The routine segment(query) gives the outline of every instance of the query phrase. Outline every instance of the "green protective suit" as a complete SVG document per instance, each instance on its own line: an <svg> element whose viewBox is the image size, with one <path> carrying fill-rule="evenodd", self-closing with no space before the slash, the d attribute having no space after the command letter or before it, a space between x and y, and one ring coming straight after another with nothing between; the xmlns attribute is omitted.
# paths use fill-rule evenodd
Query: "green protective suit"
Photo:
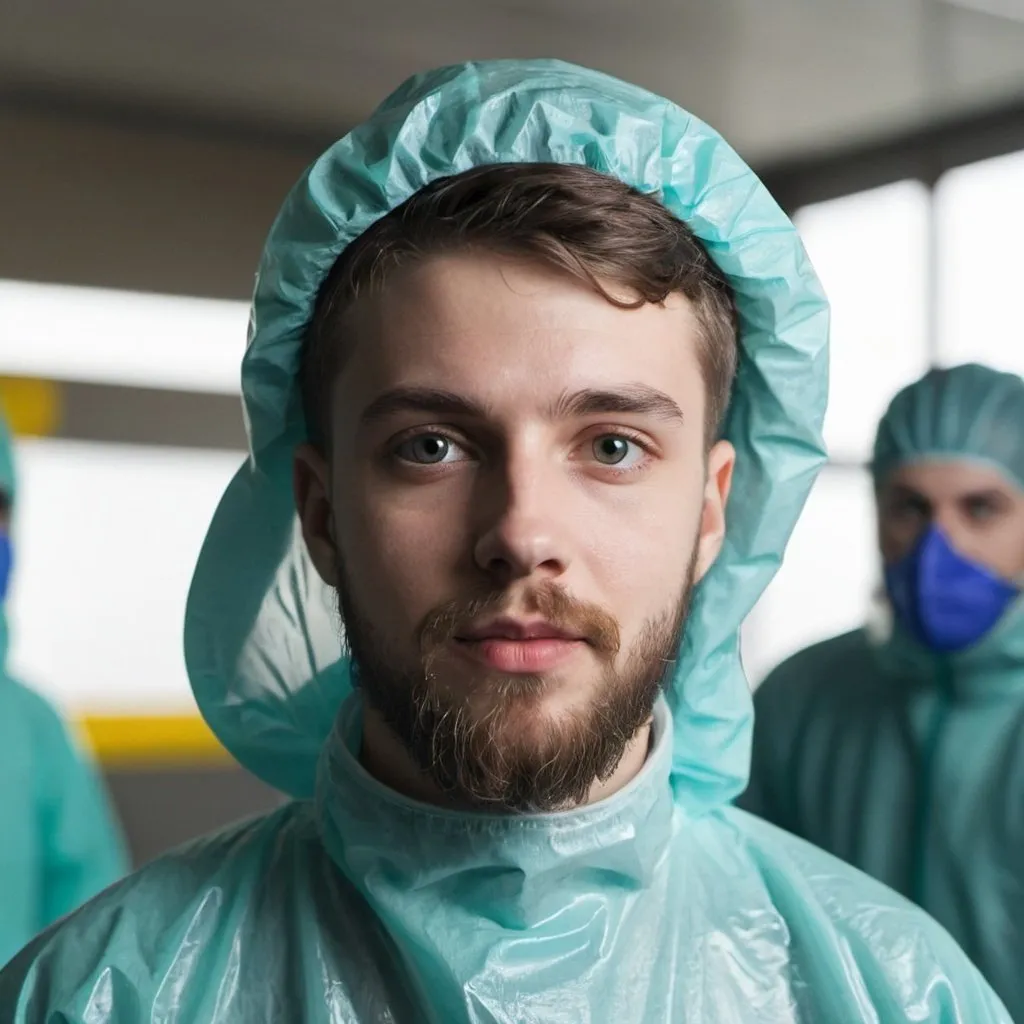
<svg viewBox="0 0 1024 1024"><path fill-rule="evenodd" d="M804 650L775 670L757 691L752 783L740 804L852 863L918 902L951 931L1004 1001L1016 1021L1024 1019L1024 604L1019 599L982 641L958 654L939 656L921 646L899 627L857 631ZM974 365L930 374L896 397L879 430L872 469L879 484L897 466L925 459L984 461L1024 488L1024 380Z"/></svg>
<svg viewBox="0 0 1024 1024"><path fill-rule="evenodd" d="M252 456L227 489L201 554L186 616L186 649L194 691L208 722L241 763L297 799L273 815L207 838L156 862L33 944L0 979L0 1018L22 1024L349 1022L675 1024L682 1022L1006 1022L1008 1016L946 932L909 903L829 856L730 806L747 779L752 705L738 655L738 626L773 574L824 454L820 434L827 384L827 304L792 226L751 172L710 128L661 98L597 73L550 61L508 61L451 67L412 79L310 168L287 199L269 238L258 275L243 382ZM637 779L610 799L576 811L545 815L473 815L423 806L383 788L359 765L360 708L337 634L333 596L314 573L297 530L290 484L292 450L305 435L296 379L300 344L319 285L342 249L372 223L432 180L487 163L535 161L587 164L653 193L690 224L735 286L741 322L741 365L725 431L740 449L726 543L719 562L699 586L675 673L657 710L652 753Z"/></svg>
<svg viewBox="0 0 1024 1024"><path fill-rule="evenodd" d="M0 964L5 963L36 934L122 876L128 870L119 833L114 824L103 788L91 765L78 752L57 712L41 697L8 676L4 670L8 643L6 618L0 606L0 843ZM0 419L0 491L14 501L13 447L6 425Z"/></svg>

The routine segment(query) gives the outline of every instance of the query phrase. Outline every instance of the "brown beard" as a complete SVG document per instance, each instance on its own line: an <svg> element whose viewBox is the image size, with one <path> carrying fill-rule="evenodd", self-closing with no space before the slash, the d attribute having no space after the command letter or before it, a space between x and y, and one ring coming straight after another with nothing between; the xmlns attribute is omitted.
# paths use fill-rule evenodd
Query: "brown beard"
<svg viewBox="0 0 1024 1024"><path fill-rule="evenodd" d="M482 810L521 813L554 811L583 804L595 782L608 780L617 768L628 745L651 716L664 679L675 662L692 592L696 560L692 559L681 596L671 610L647 621L621 669L614 668L620 645L618 623L604 611L570 597L562 587L547 583L524 594L525 609L555 626L585 638L598 657L602 677L586 706L549 719L537 710L553 683L544 677L505 674L483 670L469 687L454 693L434 671L439 657L469 623L497 615L510 605L510 593L500 591L450 603L430 613L420 627L420 663L411 668L395 664L376 630L358 611L349 582L339 567L339 606L353 660L353 675L371 707L381 716L424 773L457 805Z"/></svg>

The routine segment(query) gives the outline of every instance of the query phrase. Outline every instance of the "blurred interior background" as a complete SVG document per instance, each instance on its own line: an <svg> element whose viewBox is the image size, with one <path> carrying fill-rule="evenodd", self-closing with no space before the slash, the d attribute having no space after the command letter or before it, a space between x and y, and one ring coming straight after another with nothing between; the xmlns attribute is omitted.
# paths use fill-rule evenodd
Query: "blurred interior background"
<svg viewBox="0 0 1024 1024"><path fill-rule="evenodd" d="M1024 0L469 0L267 3L257 0L8 0L0 14L0 393L17 432L21 487L15 526L18 564L11 604L12 671L54 699L76 723L102 762L138 862L187 836L271 804L278 798L227 760L195 714L181 653L181 621L192 568L213 509L245 451L237 385L253 271L275 210L302 168L412 71L471 58L545 55L593 65L667 95L718 128L762 176L798 223L834 307L832 394L827 430L833 461L817 485L781 572L748 622L743 649L752 684L793 649L863 622L877 577L872 498L864 465L878 418L894 391L932 365L977 360L1024 373L1024 338L1014 302L1024 265Z"/></svg>

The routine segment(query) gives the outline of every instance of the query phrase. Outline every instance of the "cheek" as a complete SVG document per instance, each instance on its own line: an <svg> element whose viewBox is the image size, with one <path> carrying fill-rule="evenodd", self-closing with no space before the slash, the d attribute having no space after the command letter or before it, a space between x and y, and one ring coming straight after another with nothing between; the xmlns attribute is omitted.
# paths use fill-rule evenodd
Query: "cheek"
<svg viewBox="0 0 1024 1024"><path fill-rule="evenodd" d="M973 543L972 557L1005 578L1016 581L1024 574L1024 515L1017 517L1008 517L994 528L978 536Z"/></svg>
<svg viewBox="0 0 1024 1024"><path fill-rule="evenodd" d="M901 560L912 550L920 535L926 527L917 519L889 519L883 516L879 524L879 544L883 562L887 564L892 564Z"/></svg>
<svg viewBox="0 0 1024 1024"><path fill-rule="evenodd" d="M1022 515L1021 520L1017 525L1015 533L1016 538L1014 548L1016 553L1015 564L1013 567L1012 576L1016 582L1024 586L1024 515Z"/></svg>
<svg viewBox="0 0 1024 1024"><path fill-rule="evenodd" d="M599 586L604 592L609 611L616 615L625 630L634 631L653 617L661 614L678 599L695 551L703 506L703 482L698 479L672 488L637 488L635 498L600 509L582 536L588 562L595 567Z"/></svg>
<svg viewBox="0 0 1024 1024"><path fill-rule="evenodd" d="M400 489L368 479L336 498L338 545L351 586L364 609L385 630L416 628L427 613L452 596L452 579L463 558L466 533L461 503L450 490L444 495L441 488L407 487Z"/></svg>

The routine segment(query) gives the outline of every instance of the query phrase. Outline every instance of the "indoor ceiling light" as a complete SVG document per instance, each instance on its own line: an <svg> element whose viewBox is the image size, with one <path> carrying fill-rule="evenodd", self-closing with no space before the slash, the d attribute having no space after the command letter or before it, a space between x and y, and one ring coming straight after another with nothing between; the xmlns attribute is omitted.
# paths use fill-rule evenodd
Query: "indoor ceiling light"
<svg viewBox="0 0 1024 1024"><path fill-rule="evenodd" d="M246 343L248 304L243 302L151 294L106 289L0 280L0 375L17 376L163 389L231 394L239 393L240 364Z"/></svg>

